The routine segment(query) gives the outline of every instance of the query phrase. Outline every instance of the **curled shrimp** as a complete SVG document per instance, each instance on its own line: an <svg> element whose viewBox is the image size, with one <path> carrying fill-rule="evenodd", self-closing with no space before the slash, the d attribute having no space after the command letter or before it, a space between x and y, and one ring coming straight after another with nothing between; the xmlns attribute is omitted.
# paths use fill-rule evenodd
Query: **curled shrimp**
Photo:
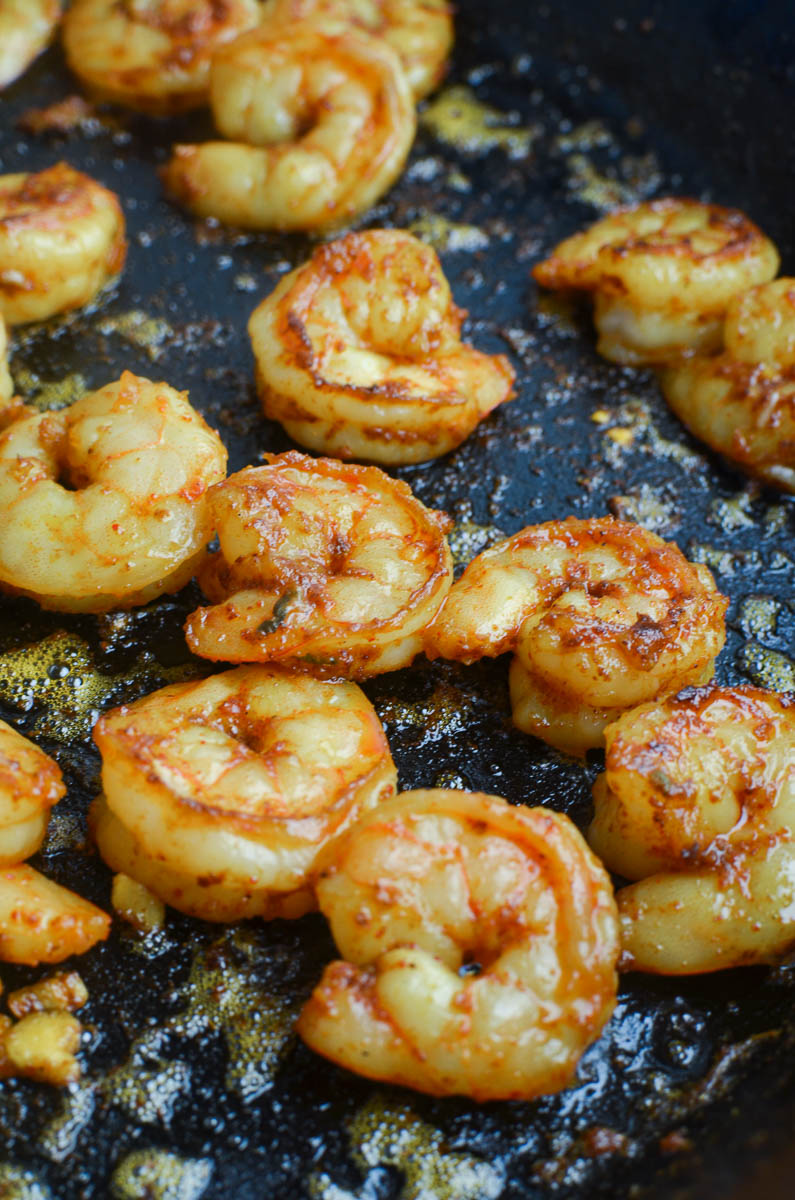
<svg viewBox="0 0 795 1200"><path fill-rule="evenodd" d="M191 578L213 533L205 492L225 475L226 452L217 435L189 405L186 394L125 372L121 379L81 398L68 409L20 417L0 437L0 506L6 517L0 528L0 589L34 598L44 607L75 611L97 611L142 604L164 592L177 590Z"/></svg>
<svg viewBox="0 0 795 1200"><path fill-rule="evenodd" d="M103 716L93 729L102 757L103 796L93 805L91 823L101 854L112 869L133 877L175 908L210 921L228 921L250 916L299 917L316 906L310 880L318 854L364 812L395 792L396 774L383 729L369 701L354 683L321 681L297 674L259 666L238 668L198 682L170 686Z"/></svg>
<svg viewBox="0 0 795 1200"><path fill-rule="evenodd" d="M748 287L774 278L780 259L771 241L741 212L688 199L669 197L616 211L558 245L549 258L533 267L533 276L543 287L590 292L594 297L594 319L599 337L597 349L606 359L629 365L664 363L696 352L709 353L719 348L724 317L730 300Z"/></svg>
<svg viewBox="0 0 795 1200"><path fill-rule="evenodd" d="M0 961L33 965L59 962L72 955L84 953L99 941L107 938L110 927L110 917L90 902L48 879L27 864L0 867Z"/></svg>
<svg viewBox="0 0 795 1200"><path fill-rule="evenodd" d="M0 176L0 313L9 324L39 321L85 304L118 275L124 265L126 250L124 218L117 197L95 180L62 162L38 173Z"/></svg>
<svg viewBox="0 0 795 1200"><path fill-rule="evenodd" d="M63 41L68 65L95 97L154 115L166 115L188 110L208 102L210 62L217 48L256 25L261 17L258 0L73 0L64 18Z"/></svg>
<svg viewBox="0 0 795 1200"><path fill-rule="evenodd" d="M0 720L0 868L20 863L38 850L44 838L51 808L66 793L61 773L55 762L34 744L4 722Z"/></svg>
<svg viewBox="0 0 795 1200"><path fill-rule="evenodd" d="M329 965L298 1020L298 1033L315 1051L366 1077L402 1084L435 1095L465 1094L477 1100L528 1099L565 1088L571 1081L581 1054L598 1036L614 1009L619 935L610 880L570 820L547 809L514 807L498 797L450 790L406 792L365 816L324 864L316 883L319 906L329 920L342 960Z"/></svg>
<svg viewBox="0 0 795 1200"><path fill-rule="evenodd" d="M21 75L50 41L61 16L61 6L58 0L4 0L0 7L0 89L5 87Z"/></svg>
<svg viewBox="0 0 795 1200"><path fill-rule="evenodd" d="M294 440L311 449L344 458L362 458L390 464L421 462L448 452L464 440L482 418L513 395L514 372L504 356L487 355L460 341L460 326L465 313L455 306L435 251L409 234L396 229L352 234L316 249L310 261L287 275L254 312L249 323L260 392L266 414L279 421Z"/></svg>
<svg viewBox="0 0 795 1200"><path fill-rule="evenodd" d="M782 278L753 288L732 300L727 311L724 332L724 352L714 357L698 357L660 372L661 387L671 408L694 435L752 475L789 492L795 492L795 278Z"/></svg>
<svg viewBox="0 0 795 1200"><path fill-rule="evenodd" d="M452 9L446 0L269 0L263 15L263 22L289 24L301 20L329 20L350 22L387 41L398 55L416 101L421 100L438 86L443 77L453 42L453 26Z"/></svg>
<svg viewBox="0 0 795 1200"><path fill-rule="evenodd" d="M707 972L746 964L775 962L789 954L795 942L795 698L750 687L689 689L658 704L648 704L624 715L606 731L606 771L594 786L595 816L587 838L610 869L636 882L618 891L624 968L666 974Z"/></svg>
<svg viewBox="0 0 795 1200"><path fill-rule="evenodd" d="M200 573L200 583L214 605L191 614L186 626L188 645L200 656L234 662L275 662L322 676L361 678L406 666L422 649L422 630L434 618L453 581L452 558L445 536L451 522L445 514L425 508L404 482L393 480L377 468L352 465L292 453L265 456L268 466L243 470L212 490L210 501L221 548Z"/></svg>
<svg viewBox="0 0 795 1200"><path fill-rule="evenodd" d="M527 528L476 556L452 589L437 618L425 632L426 654L468 662L514 650L509 683L516 727L574 755L603 744L604 727L628 707L675 692L689 684L708 681L725 638L724 621L727 599L718 593L708 568L689 563L677 548L641 527L609 519L565 519Z"/></svg>
<svg viewBox="0 0 795 1200"><path fill-rule="evenodd" d="M280 25L254 30L219 50L213 58L210 83L211 104L217 128L230 141L177 146L162 175L167 192L190 212L236 226L258 229L317 230L335 226L368 209L391 187L401 171L414 138L416 119L411 93L396 55L386 43L352 27L304 22L286 29Z"/></svg>

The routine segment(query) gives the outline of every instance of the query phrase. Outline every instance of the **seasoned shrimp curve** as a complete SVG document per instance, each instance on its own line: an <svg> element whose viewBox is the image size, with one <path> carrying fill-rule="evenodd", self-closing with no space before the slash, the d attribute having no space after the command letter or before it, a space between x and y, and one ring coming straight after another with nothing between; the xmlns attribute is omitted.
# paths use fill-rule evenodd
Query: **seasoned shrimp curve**
<svg viewBox="0 0 795 1200"><path fill-rule="evenodd" d="M0 176L0 313L9 324L43 320L87 303L121 271L126 256L125 223L117 197L95 180L62 162L38 173Z"/></svg>
<svg viewBox="0 0 795 1200"><path fill-rule="evenodd" d="M753 285L774 278L780 259L771 241L740 211L687 199L670 197L620 209L558 245L549 258L533 267L533 276L543 287L590 292L594 295L594 319L599 337L597 349L606 359L629 365L662 363L698 352L709 353L719 348L724 315L731 298Z"/></svg>
<svg viewBox="0 0 795 1200"><path fill-rule="evenodd" d="M734 299L727 309L723 353L712 357L697 357L685 363L660 372L661 387L671 408L692 433L748 473L789 492L795 492L795 278L782 278L753 288Z"/></svg>
<svg viewBox="0 0 795 1200"><path fill-rule="evenodd" d="M416 117L411 94L397 56L387 44L351 26L301 23L288 27L258 28L216 52L211 67L211 105L218 130L231 141L177 146L162 175L167 192L192 213L246 229L319 230L335 226L370 208L393 184L402 169L415 135Z"/></svg>
<svg viewBox="0 0 795 1200"><path fill-rule="evenodd" d="M50 41L61 16L61 5L59 0L4 0L0 6L0 89L5 87L21 75Z"/></svg>
<svg viewBox="0 0 795 1200"><path fill-rule="evenodd" d="M460 444L488 413L513 395L514 372L504 355L487 355L460 341L460 327L465 313L455 306L435 251L409 234L395 229L352 234L316 249L310 261L287 275L254 312L248 324L256 361L258 385L266 414L280 422L295 441L316 451L392 464L421 462L445 453Z"/></svg>
<svg viewBox="0 0 795 1200"><path fill-rule="evenodd" d="M51 809L66 792L61 773L56 763L33 743L4 722L0 720L0 868L20 863L38 850L44 838Z"/></svg>
<svg viewBox="0 0 795 1200"><path fill-rule="evenodd" d="M580 1055L597 1038L615 1006L618 941L616 911L609 879L570 820L547 809L514 807L498 797L443 790L406 792L365 816L327 861L317 881L318 900L344 960L330 964L301 1015L296 1028L312 1049L357 1073L436 1095L465 1094L477 1100L526 1099L563 1089L572 1081Z"/></svg>
<svg viewBox="0 0 795 1200"><path fill-rule="evenodd" d="M33 965L59 962L72 955L84 953L99 941L107 938L111 922L109 916L87 900L50 880L28 865L0 867L0 961Z"/></svg>
<svg viewBox="0 0 795 1200"><path fill-rule="evenodd" d="M595 816L587 838L611 870L637 882L618 891L624 968L667 974L706 972L747 964L777 962L795 947L795 698L750 687L688 689L660 704L648 704L624 715L606 731L606 772L594 785Z"/></svg>
<svg viewBox="0 0 795 1200"><path fill-rule="evenodd" d="M188 110L208 102L211 57L219 47L256 25L261 17L258 0L73 0L64 18L63 41L68 65L95 97L154 115L166 115Z"/></svg>
<svg viewBox="0 0 795 1200"><path fill-rule="evenodd" d="M241 667L199 682L170 686L103 716L95 727L94 738L101 752L103 795L92 807L92 826L101 854L110 867L138 880L171 906L206 920L229 921L251 916L299 917L316 906L311 881L318 853L367 810L395 792L396 772L382 726L368 700L354 683L321 681L272 668Z"/></svg>
<svg viewBox="0 0 795 1200"><path fill-rule="evenodd" d="M263 22L289 24L302 20L347 21L388 42L398 55L416 101L420 100L434 90L442 80L453 41L453 10L446 0L271 0L264 9Z"/></svg>
<svg viewBox="0 0 795 1200"><path fill-rule="evenodd" d="M377 468L349 465L290 452L279 456L266 455L267 466L242 470L214 489L209 497L221 547L200 574L200 583L214 605L191 614L186 626L188 645L200 656L234 662L276 662L318 675L359 679L408 665L422 649L422 631L436 614L453 581L452 557L444 534L452 523L445 514L426 508L403 482L393 480Z"/></svg>
<svg viewBox="0 0 795 1200"><path fill-rule="evenodd" d="M0 508L6 516L0 529L0 589L34 598L45 608L95 612L145 603L164 592L177 590L190 580L214 532L205 493L225 475L226 452L217 435L189 405L186 394L125 372L120 380L84 397L65 410L22 416L0 436Z"/></svg>
<svg viewBox="0 0 795 1200"><path fill-rule="evenodd" d="M469 662L515 650L509 677L514 721L517 727L575 755L603 744L603 728L623 710L709 679L725 637L724 616L728 601L718 593L708 568L689 563L677 548L641 527L611 519L565 519L527 528L476 556L452 590L438 616L424 634L427 655Z"/></svg>

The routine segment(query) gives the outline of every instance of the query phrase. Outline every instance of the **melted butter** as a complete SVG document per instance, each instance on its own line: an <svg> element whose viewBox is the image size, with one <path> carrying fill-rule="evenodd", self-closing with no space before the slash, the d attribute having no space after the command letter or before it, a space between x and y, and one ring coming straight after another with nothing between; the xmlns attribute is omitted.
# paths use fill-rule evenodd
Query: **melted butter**
<svg viewBox="0 0 795 1200"><path fill-rule="evenodd" d="M795 662L785 654L772 650L755 641L749 641L740 650L737 661L741 670L755 685L777 691L795 691Z"/></svg>
<svg viewBox="0 0 795 1200"><path fill-rule="evenodd" d="M15 372L15 387L24 395L25 403L40 411L50 411L68 407L87 393L88 385L84 376L76 372L55 381L43 381L33 372L25 368L17 368Z"/></svg>
<svg viewBox="0 0 795 1200"><path fill-rule="evenodd" d="M679 520L672 505L666 502L654 488L644 482L633 494L614 496L611 500L611 511L622 520L634 522L655 533L669 533L678 526Z"/></svg>
<svg viewBox="0 0 795 1200"><path fill-rule="evenodd" d="M376 706L379 718L384 723L402 726L409 726L432 730L435 737L466 729L475 710L472 698L449 684L441 683L436 686L430 696L425 701L411 702L391 698Z"/></svg>
<svg viewBox="0 0 795 1200"><path fill-rule="evenodd" d="M622 179L602 173L584 153L576 152L567 156L568 188L577 200L603 211L610 211L622 204L637 203L652 193L661 181L661 174L656 157L652 154L637 158L628 156L621 160Z"/></svg>
<svg viewBox="0 0 795 1200"><path fill-rule="evenodd" d="M98 1087L95 1082L82 1080L71 1085L61 1094L61 1109L46 1125L36 1143L36 1149L52 1162L65 1162L76 1150L79 1136L90 1122L95 1112ZM4 1195L0 1183L0 1196Z"/></svg>
<svg viewBox="0 0 795 1200"><path fill-rule="evenodd" d="M52 1195L49 1189L39 1181L33 1172L8 1163L0 1163L0 1197L4 1200L52 1200Z"/></svg>
<svg viewBox="0 0 795 1200"><path fill-rule="evenodd" d="M614 138L604 123L599 119L591 119L556 137L553 143L556 148L564 153L576 150L589 150L614 144Z"/></svg>
<svg viewBox="0 0 795 1200"><path fill-rule="evenodd" d="M536 302L536 310L541 321L542 327L553 327L556 333L566 337L576 337L579 333L576 318L578 303L576 299L562 293L548 292L540 292Z"/></svg>
<svg viewBox="0 0 795 1200"><path fill-rule="evenodd" d="M717 574L725 576L733 575L738 564L734 555L730 552L705 544L692 542L688 550L687 557L691 562L706 565Z"/></svg>
<svg viewBox="0 0 795 1200"><path fill-rule="evenodd" d="M439 214L429 213L415 221L409 227L409 231L440 252L473 251L483 249L489 245L489 236L476 226L464 224L455 224Z"/></svg>
<svg viewBox="0 0 795 1200"><path fill-rule="evenodd" d="M771 596L763 595L752 595L744 598L741 604L739 612L739 622L743 631L747 636L756 638L775 635L777 627L777 619L781 609L781 603Z"/></svg>
<svg viewBox="0 0 795 1200"><path fill-rule="evenodd" d="M103 317L97 324L97 329L104 335L116 334L138 347L145 350L149 358L154 361L161 357L167 341L174 338L174 331L167 321L159 317L151 317L141 310L131 310L125 313Z"/></svg>
<svg viewBox="0 0 795 1200"><path fill-rule="evenodd" d="M442 142L468 153L483 153L496 148L503 148L511 158L522 158L527 156L538 133L538 129L517 126L515 114L507 114L479 101L470 88L462 85L454 85L442 91L420 117L421 123Z"/></svg>
<svg viewBox="0 0 795 1200"><path fill-rule="evenodd" d="M710 509L711 515L719 526L727 531L751 527L755 524L750 512L753 497L747 492L743 492L729 499L715 499L711 502Z"/></svg>
<svg viewBox="0 0 795 1200"><path fill-rule="evenodd" d="M132 667L116 674L105 674L98 669L89 645L76 634L58 631L37 644L8 651L2 657L3 668L0 678L0 701L23 711L38 710L32 726L33 734L45 735L59 741L70 742L88 735L101 710L107 707L120 695L129 692L131 683L139 685L142 692L169 682L179 682L197 675L200 669L192 662L174 667L162 667L149 653L143 653Z"/></svg>
<svg viewBox="0 0 795 1200"><path fill-rule="evenodd" d="M455 567L465 566L483 550L505 538L506 534L497 526L480 524L468 519L457 521L448 535L448 539Z"/></svg>
<svg viewBox="0 0 795 1200"><path fill-rule="evenodd" d="M116 1168L111 1181L111 1193L116 1200L198 1200L204 1194L212 1176L213 1166L208 1159L189 1159L155 1148L134 1151L126 1156Z"/></svg>

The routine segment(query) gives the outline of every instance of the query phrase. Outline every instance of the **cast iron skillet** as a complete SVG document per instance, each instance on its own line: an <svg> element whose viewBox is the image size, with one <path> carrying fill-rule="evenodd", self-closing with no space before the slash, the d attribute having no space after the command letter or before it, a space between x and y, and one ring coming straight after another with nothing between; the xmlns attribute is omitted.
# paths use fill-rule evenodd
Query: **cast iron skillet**
<svg viewBox="0 0 795 1200"><path fill-rule="evenodd" d="M0 1087L0 1197L131 1197L358 1200L661 1196L791 1195L795 1163L785 1157L795 1103L793 996L795 975L790 965L690 979L623 978L617 1012L603 1038L584 1058L575 1088L532 1104L440 1101L356 1079L315 1057L291 1036L291 1019L334 950L321 919L214 929L172 913L165 932L146 941L117 927L110 941L78 962L92 996L85 1015L84 1081L66 1093L18 1081ZM781 246L784 270L795 268L791 214L793 35L789 4L686 0L535 6L526 11L516 0L461 1L451 78L534 134L531 154L456 146L421 131L403 180L363 225L409 225L434 213L459 226L442 254L457 300L471 312L470 336L483 348L511 352L519 375L519 398L491 417L460 450L437 463L399 471L424 501L452 512L459 564L500 534L552 517L615 513L647 523L711 566L732 602L718 680L793 687L793 502L749 484L692 440L668 413L650 373L614 368L596 358L588 316L537 295L528 268L561 237L597 217L601 205L673 191L744 207ZM1 170L38 169L61 157L93 173L123 196L131 235L129 266L116 291L93 314L18 336L12 365L19 388L40 405L58 403L130 369L183 386L228 443L231 471L290 444L278 428L259 416L244 322L255 303L311 247L307 239L199 230L162 200L154 169L173 141L207 136L205 117L159 124L117 115L64 137L20 133L19 115L75 90L56 48L2 99ZM107 906L110 876L84 842L83 816L97 785L98 763L87 732L97 711L196 670L183 644L180 625L199 597L189 589L134 613L96 618L41 614L32 603L4 601L0 631L0 710L57 757L71 785L40 863L49 874ZM366 687L387 727L403 786L458 784L564 810L583 826L598 762L577 766L510 728L504 661L467 668L424 662ZM44 972L3 969L10 988Z"/></svg>

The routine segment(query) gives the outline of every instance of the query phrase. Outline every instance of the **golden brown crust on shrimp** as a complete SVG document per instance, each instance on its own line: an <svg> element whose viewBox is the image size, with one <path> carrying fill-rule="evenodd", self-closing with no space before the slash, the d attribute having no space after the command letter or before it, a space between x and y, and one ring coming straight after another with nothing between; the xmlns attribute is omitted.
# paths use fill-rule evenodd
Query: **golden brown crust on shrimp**
<svg viewBox="0 0 795 1200"><path fill-rule="evenodd" d="M34 744L4 722L0 720L0 867L15 865L36 852L44 839L50 810L66 792L60 770L55 762Z"/></svg>
<svg viewBox="0 0 795 1200"><path fill-rule="evenodd" d="M32 61L48 44L61 17L61 5L58 0L4 0L0 7L0 91L25 71Z"/></svg>
<svg viewBox="0 0 795 1200"><path fill-rule="evenodd" d="M60 962L71 955L84 953L97 942L108 937L110 926L110 917L85 899L49 880L26 864L0 868L0 961L29 964Z"/></svg>

